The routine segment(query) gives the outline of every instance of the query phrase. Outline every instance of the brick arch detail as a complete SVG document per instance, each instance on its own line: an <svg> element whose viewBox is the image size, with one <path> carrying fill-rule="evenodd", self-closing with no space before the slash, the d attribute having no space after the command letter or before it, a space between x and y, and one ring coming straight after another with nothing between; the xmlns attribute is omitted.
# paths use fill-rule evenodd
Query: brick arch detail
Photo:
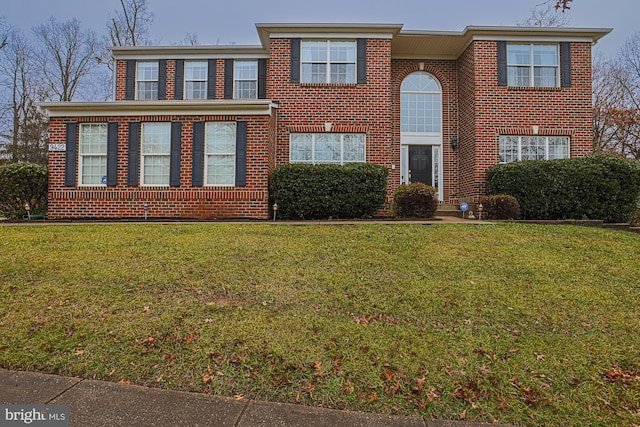
<svg viewBox="0 0 640 427"><path fill-rule="evenodd" d="M412 74L416 72L425 72L432 75L439 83L443 94L450 89L449 87L449 83L440 70L435 67L425 64L424 70L420 70L417 64L407 67L400 72L396 77L394 84L394 92L400 93L400 87L405 78Z"/></svg>

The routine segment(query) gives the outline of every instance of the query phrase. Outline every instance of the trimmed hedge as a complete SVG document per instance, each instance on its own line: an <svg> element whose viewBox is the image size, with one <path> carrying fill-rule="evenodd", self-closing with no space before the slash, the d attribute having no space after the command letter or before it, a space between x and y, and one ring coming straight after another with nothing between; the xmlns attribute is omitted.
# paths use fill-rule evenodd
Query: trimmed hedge
<svg viewBox="0 0 640 427"><path fill-rule="evenodd" d="M433 218L437 210L438 202L437 191L434 187L421 183L413 183L408 185L404 184L400 185L395 191L391 209L394 216L404 218Z"/></svg>
<svg viewBox="0 0 640 427"><path fill-rule="evenodd" d="M385 166L361 163L343 165L324 165L292 164L279 166L272 173L270 179L270 201L278 204L277 217L285 219L352 218L364 218L373 216L376 211L384 206L386 195L386 183L389 171Z"/></svg>
<svg viewBox="0 0 640 427"><path fill-rule="evenodd" d="M640 195L640 162L608 154L598 153L582 158L515 162L493 166L488 170L487 183L488 194L508 194L516 198L520 204L522 219L558 220L565 219L599 219L608 222L627 222L631 218Z"/></svg>
<svg viewBox="0 0 640 427"><path fill-rule="evenodd" d="M47 167L42 165L22 162L24 163L13 163L6 165L0 167L0 214L11 219L19 219L26 215L25 202L29 202L31 207L31 214L45 214L47 209L47 192L48 182Z"/></svg>

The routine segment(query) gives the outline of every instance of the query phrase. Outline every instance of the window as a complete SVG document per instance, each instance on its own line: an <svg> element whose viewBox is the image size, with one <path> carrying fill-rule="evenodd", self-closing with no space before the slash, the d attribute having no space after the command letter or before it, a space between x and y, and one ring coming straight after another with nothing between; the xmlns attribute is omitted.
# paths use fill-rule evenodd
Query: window
<svg viewBox="0 0 640 427"><path fill-rule="evenodd" d="M401 85L401 132L416 133L440 133L442 125L441 89L437 80L429 74L424 72L417 72L411 74L405 78Z"/></svg>
<svg viewBox="0 0 640 427"><path fill-rule="evenodd" d="M208 62L204 61L185 61L185 99L206 99L207 95Z"/></svg>
<svg viewBox="0 0 640 427"><path fill-rule="evenodd" d="M106 185L107 165L107 124L102 123L98 124L80 124L79 151L80 185Z"/></svg>
<svg viewBox="0 0 640 427"><path fill-rule="evenodd" d="M136 84L137 90L137 100L158 100L158 76L159 66L158 62L138 62L137 65Z"/></svg>
<svg viewBox="0 0 640 427"><path fill-rule="evenodd" d="M258 81L258 61L234 61L234 99L257 99L258 95L257 93Z"/></svg>
<svg viewBox="0 0 640 427"><path fill-rule="evenodd" d="M141 135L141 163L142 177L141 184L151 186L168 186L170 179L170 161L171 139L171 123L143 123Z"/></svg>
<svg viewBox="0 0 640 427"><path fill-rule="evenodd" d="M550 87L559 87L559 52L558 45L554 44L507 44L507 80L509 86Z"/></svg>
<svg viewBox="0 0 640 427"><path fill-rule="evenodd" d="M205 167L206 185L232 186L235 185L236 146L236 122L207 122L205 129L205 157L206 155Z"/></svg>
<svg viewBox="0 0 640 427"><path fill-rule="evenodd" d="M500 136L499 145L499 155L501 163L505 163L523 160L548 160L565 158L569 158L569 148L570 138L565 136Z"/></svg>
<svg viewBox="0 0 640 427"><path fill-rule="evenodd" d="M365 162L365 134L341 134L335 133L301 134L291 134L290 145L290 159L291 163L331 164L341 164L359 162Z"/></svg>
<svg viewBox="0 0 640 427"><path fill-rule="evenodd" d="M357 45L356 41L302 41L301 46L301 62L302 72L301 83L340 83L345 84L356 83L356 61L357 57L356 53Z"/></svg>

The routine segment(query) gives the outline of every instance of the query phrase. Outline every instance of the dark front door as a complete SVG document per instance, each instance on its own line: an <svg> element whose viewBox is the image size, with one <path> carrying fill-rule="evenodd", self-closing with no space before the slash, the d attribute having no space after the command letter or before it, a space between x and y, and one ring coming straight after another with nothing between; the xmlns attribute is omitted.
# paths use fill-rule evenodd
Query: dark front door
<svg viewBox="0 0 640 427"><path fill-rule="evenodd" d="M433 163L432 158L432 146L409 146L409 171L410 183L419 182L432 186L433 186L433 182L432 177L433 177L432 168Z"/></svg>

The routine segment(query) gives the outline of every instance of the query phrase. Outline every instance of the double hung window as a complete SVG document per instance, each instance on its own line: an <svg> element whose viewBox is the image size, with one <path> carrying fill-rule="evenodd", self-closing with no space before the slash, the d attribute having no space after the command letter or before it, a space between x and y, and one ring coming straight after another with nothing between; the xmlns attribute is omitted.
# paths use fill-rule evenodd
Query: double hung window
<svg viewBox="0 0 640 427"><path fill-rule="evenodd" d="M138 100L158 100L158 84L159 62L138 62L137 65L136 77L137 97Z"/></svg>
<svg viewBox="0 0 640 427"><path fill-rule="evenodd" d="M332 83L347 84L356 83L357 45L356 41L348 41L328 40L324 41L310 40L301 42L301 83Z"/></svg>
<svg viewBox="0 0 640 427"><path fill-rule="evenodd" d="M207 83L208 65L207 61L185 61L185 99L206 99L207 95Z"/></svg>
<svg viewBox="0 0 640 427"><path fill-rule="evenodd" d="M170 182L170 165L171 143L171 123L143 123L141 135L141 165L142 177L141 184L149 186L168 186Z"/></svg>
<svg viewBox="0 0 640 427"><path fill-rule="evenodd" d="M90 124L80 124L79 153L80 185L106 185L107 165L107 123L92 123Z"/></svg>
<svg viewBox="0 0 640 427"><path fill-rule="evenodd" d="M559 46L556 44L507 44L507 80L509 86L530 87L559 87Z"/></svg>
<svg viewBox="0 0 640 427"><path fill-rule="evenodd" d="M236 158L236 130L237 126L236 122L207 122L205 128L205 169L206 185L227 186L231 186L235 185Z"/></svg>
<svg viewBox="0 0 640 427"><path fill-rule="evenodd" d="M258 99L258 61L237 61L234 62L234 99Z"/></svg>

